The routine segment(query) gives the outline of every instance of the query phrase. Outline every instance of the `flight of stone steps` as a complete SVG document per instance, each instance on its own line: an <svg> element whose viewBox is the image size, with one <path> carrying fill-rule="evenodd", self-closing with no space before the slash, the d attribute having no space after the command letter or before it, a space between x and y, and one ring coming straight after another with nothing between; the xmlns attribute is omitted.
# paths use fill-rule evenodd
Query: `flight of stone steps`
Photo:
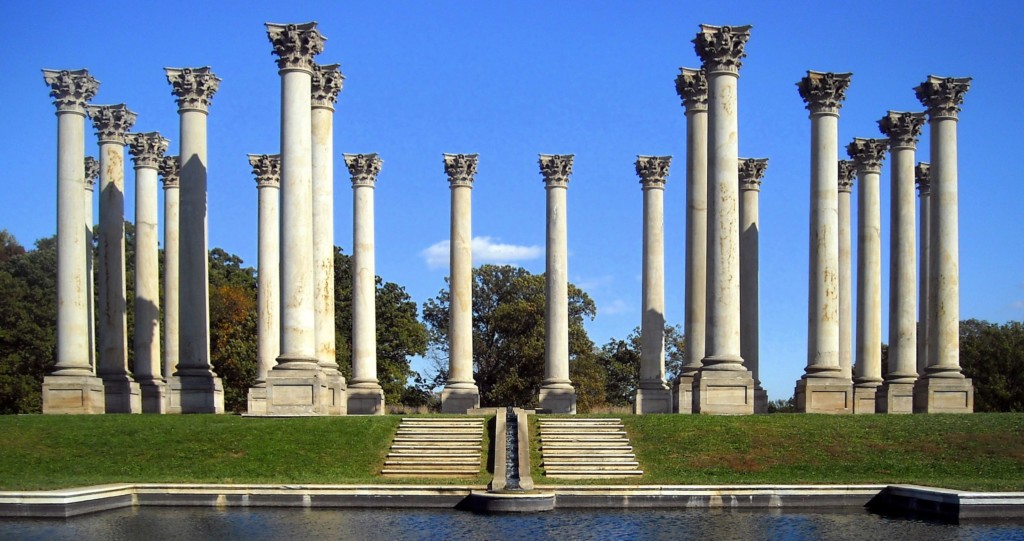
<svg viewBox="0 0 1024 541"><path fill-rule="evenodd" d="M541 444L542 466L546 477L570 479L601 478L621 478L643 475L621 421L615 418L548 418L541 416L538 420Z"/></svg>
<svg viewBox="0 0 1024 541"><path fill-rule="evenodd" d="M461 417L457 418L403 418L393 441L382 472L383 476L396 477L476 477L481 471L481 451L484 422L483 418Z"/></svg>

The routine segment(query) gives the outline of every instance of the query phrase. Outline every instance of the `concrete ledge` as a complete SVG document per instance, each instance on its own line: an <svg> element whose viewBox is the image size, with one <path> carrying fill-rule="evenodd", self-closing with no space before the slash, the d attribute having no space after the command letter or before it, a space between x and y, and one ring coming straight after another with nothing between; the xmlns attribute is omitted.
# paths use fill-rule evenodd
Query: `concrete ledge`
<svg viewBox="0 0 1024 541"><path fill-rule="evenodd" d="M724 486L595 485L591 486L548 486L539 487L556 493L556 506L562 508L612 508L655 507L712 508L764 508L863 507L884 489L886 485L730 485Z"/></svg>
<svg viewBox="0 0 1024 541"><path fill-rule="evenodd" d="M911 485L895 485L886 487L867 506L874 511L916 514L960 520L965 519L989 519L1024 518L1024 492L985 493L962 491Z"/></svg>
<svg viewBox="0 0 1024 541"><path fill-rule="evenodd" d="M474 491L458 505L458 509L488 513L498 512L505 513L521 513L550 511L555 508L555 495L550 492L482 492Z"/></svg>

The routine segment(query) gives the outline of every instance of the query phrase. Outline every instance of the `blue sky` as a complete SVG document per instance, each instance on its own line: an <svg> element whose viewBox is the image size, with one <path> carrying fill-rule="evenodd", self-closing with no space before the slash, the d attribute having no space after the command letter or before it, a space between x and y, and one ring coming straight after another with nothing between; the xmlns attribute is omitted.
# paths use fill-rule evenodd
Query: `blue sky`
<svg viewBox="0 0 1024 541"><path fill-rule="evenodd" d="M385 162L376 189L377 273L404 286L419 303L444 288L449 192L441 158L443 151L481 154L473 196L476 263L503 261L543 273L544 193L537 153L573 153L577 156L568 194L569 276L596 300L599 315L587 328L597 345L629 333L640 319L641 190L632 165L637 154L674 155L665 198L667 320L682 324L684 298L685 116L672 84L679 66L700 67L691 42L699 23L753 25L738 89L741 156L771 159L761 190L761 377L772 399L790 397L806 363L810 124L795 85L807 69L854 72L839 124L841 149L854 137L880 137L876 122L888 110L921 110L912 89L929 74L975 77L959 121L961 316L999 321L1024 319L1024 264L1019 217L1024 188L1015 158L1024 147L1020 68L1022 9L1017 2L870 1L850 2L448 2L98 2L17 2L5 8L3 168L0 178L0 223L25 244L56 231L56 117L39 69L87 69L102 82L94 104L125 102L138 116L135 131L161 131L177 150L178 113L161 68L208 65L223 79L209 115L209 241L256 265L257 192L245 154L278 152L280 82L263 23L317 21L328 40L319 63L339 63L346 78L335 119L335 152L378 152ZM336 159L335 242L350 254L352 202L349 178ZM889 164L882 173L883 306L888 300ZM134 216L133 174L127 171L126 213ZM928 134L919 141L918 161L928 161ZM88 135L86 152L95 155L95 137Z"/></svg>

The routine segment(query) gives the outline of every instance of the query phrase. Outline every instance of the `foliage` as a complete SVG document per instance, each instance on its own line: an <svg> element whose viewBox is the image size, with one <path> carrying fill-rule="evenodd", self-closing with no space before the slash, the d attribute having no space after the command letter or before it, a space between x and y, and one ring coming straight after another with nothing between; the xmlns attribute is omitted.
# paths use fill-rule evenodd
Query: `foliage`
<svg viewBox="0 0 1024 541"><path fill-rule="evenodd" d="M1024 412L1024 323L1012 321L1002 325L974 319L960 321L960 360L965 376L972 379L975 390L974 403L976 412Z"/></svg>
<svg viewBox="0 0 1024 541"><path fill-rule="evenodd" d="M797 411L796 405L794 396L789 398L772 400L768 402L767 413L796 413Z"/></svg>
<svg viewBox="0 0 1024 541"><path fill-rule="evenodd" d="M633 404L639 380L639 369L641 354L641 329L637 327L623 340L612 338L597 352L597 362L605 372L606 386L605 390L608 406L625 406ZM664 329L665 335L665 355L666 377L669 382L680 373L685 360L685 338L679 325L666 325Z"/></svg>
<svg viewBox="0 0 1024 541"><path fill-rule="evenodd" d="M246 411L248 389L254 384L257 374L257 320L256 277L254 268L242 266L242 259L219 248L214 248L209 255L210 311L210 358L214 371L222 378L225 395L225 410L240 412Z"/></svg>

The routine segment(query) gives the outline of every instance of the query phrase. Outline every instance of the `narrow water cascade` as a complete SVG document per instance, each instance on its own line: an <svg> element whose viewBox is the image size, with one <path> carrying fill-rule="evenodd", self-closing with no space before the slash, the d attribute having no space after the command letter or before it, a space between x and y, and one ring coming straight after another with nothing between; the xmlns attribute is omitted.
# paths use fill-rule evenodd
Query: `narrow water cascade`
<svg viewBox="0 0 1024 541"><path fill-rule="evenodd" d="M513 407L509 406L506 410L506 436L505 440L506 448L506 490L522 490L520 485L519 464L519 458L518 451L519 447L518 428L518 420L517 415Z"/></svg>

